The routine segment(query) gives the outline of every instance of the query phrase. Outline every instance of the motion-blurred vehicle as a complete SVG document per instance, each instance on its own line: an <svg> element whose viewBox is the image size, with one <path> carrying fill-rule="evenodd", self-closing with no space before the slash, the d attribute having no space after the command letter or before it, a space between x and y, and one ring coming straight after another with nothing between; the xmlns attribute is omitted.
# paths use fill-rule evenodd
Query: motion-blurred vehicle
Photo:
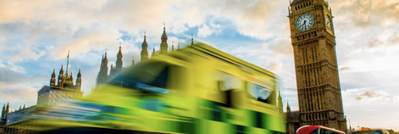
<svg viewBox="0 0 399 134"><path fill-rule="evenodd" d="M304 126L303 126L297 129L296 134L345 134L345 132L331 128L326 127L318 125L306 125Z"/></svg>
<svg viewBox="0 0 399 134"><path fill-rule="evenodd" d="M286 116L277 105L277 98L276 77L273 73L202 43L198 43L166 54L159 54L149 59L125 69L119 74L110 79L108 83L98 86L93 93L81 99L67 102L54 107L48 107L34 114L35 118L28 121L31 128L41 133L177 133L210 134L235 133L242 134L247 133L256 134L275 133L286 133Z"/></svg>
<svg viewBox="0 0 399 134"><path fill-rule="evenodd" d="M390 134L387 130L381 129L372 129L365 127L360 128L362 129L352 132L350 133L353 134Z"/></svg>

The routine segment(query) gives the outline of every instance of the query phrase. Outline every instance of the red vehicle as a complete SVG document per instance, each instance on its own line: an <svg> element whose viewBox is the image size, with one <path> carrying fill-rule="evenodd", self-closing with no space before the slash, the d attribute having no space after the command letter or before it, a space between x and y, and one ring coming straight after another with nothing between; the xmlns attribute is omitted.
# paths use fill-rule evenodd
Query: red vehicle
<svg viewBox="0 0 399 134"><path fill-rule="evenodd" d="M318 125L307 125L300 127L296 132L296 134L345 134L345 132L331 128L326 127Z"/></svg>

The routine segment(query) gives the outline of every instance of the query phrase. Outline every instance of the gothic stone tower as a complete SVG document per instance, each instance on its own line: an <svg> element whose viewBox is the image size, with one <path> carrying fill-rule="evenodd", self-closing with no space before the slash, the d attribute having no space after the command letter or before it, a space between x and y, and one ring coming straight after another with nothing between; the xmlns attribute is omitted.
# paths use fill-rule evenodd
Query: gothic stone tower
<svg viewBox="0 0 399 134"><path fill-rule="evenodd" d="M326 1L322 0L295 0L290 4L289 13L289 18L292 44L294 52L295 67L296 71L297 88L299 103L300 126L307 125L321 125L341 130L346 132L346 119L344 118L342 98L340 86L335 47L336 45L331 9Z"/></svg>

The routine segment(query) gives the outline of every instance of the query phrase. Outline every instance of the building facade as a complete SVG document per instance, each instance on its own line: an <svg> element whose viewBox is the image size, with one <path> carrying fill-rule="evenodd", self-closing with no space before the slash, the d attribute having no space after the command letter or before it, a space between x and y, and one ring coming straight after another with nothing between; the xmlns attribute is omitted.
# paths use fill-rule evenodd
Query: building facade
<svg viewBox="0 0 399 134"><path fill-rule="evenodd" d="M107 53L105 53L102 57L99 73L98 72L96 84L99 85L105 83L111 77L120 72L123 68L123 63L122 58L123 56L121 47L119 47L119 51L117 55L117 59L115 68L112 63L111 66L110 71L108 68L108 62ZM163 29L163 33L161 36L160 50L156 51L154 46L151 57L152 56L156 55L157 53L162 54L168 53L168 49L169 47L167 42L168 40L165 25ZM143 61L149 59L148 43L147 42L146 34L144 31L144 39L142 44L141 45L142 50L141 50L140 54L141 58L140 56L141 61ZM195 44L194 43L194 39L192 37L191 39L191 45ZM133 58L132 64L134 64L134 60ZM108 69L109 71L110 72L108 75ZM174 49L172 45L172 50Z"/></svg>
<svg viewBox="0 0 399 134"><path fill-rule="evenodd" d="M61 102L69 99L80 98L83 96L83 92L81 91L82 79L82 75L79 69L75 83L71 71L70 75L68 72L69 58L69 53L68 56L66 72L64 74L64 68L62 65L57 78L57 77L54 69L50 79L50 84L42 87L38 92L37 105L32 106L25 108L25 106L21 107L14 111L10 112L9 104L3 109L1 117L0 133L11 134L24 134L37 133L28 129L31 124L22 123L32 118L32 113L36 112L38 107L52 106L56 105ZM5 127L11 125L13 127Z"/></svg>
<svg viewBox="0 0 399 134"><path fill-rule="evenodd" d="M41 88L38 92L37 105L55 105L67 99L80 98L83 96L83 92L81 91L82 77L80 69L77 75L76 84L74 84L72 73L68 74L68 69L67 67L66 71L64 75L64 70L62 65L58 75L58 80L56 80L55 68L53 71L52 76L51 74L50 85L48 86L46 85ZM68 61L69 63L69 59L68 57ZM67 65L68 66L68 62Z"/></svg>
<svg viewBox="0 0 399 134"><path fill-rule="evenodd" d="M344 116L342 99L335 48L336 45L332 13L328 3L324 0L295 0L290 3L289 12L289 18L292 44L294 52L294 56L299 107L299 111L294 111L288 110L289 106L287 107L288 133L294 133L297 128L304 125L321 125L347 132L346 120Z"/></svg>

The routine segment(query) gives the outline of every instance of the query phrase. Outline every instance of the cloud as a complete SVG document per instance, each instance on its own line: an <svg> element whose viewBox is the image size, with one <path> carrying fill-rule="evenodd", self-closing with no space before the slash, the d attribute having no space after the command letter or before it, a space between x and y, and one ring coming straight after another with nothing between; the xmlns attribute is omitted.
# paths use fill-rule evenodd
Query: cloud
<svg viewBox="0 0 399 134"><path fill-rule="evenodd" d="M388 46L399 45L399 35L396 31L392 33L387 33L388 34L392 34L387 36L386 35L385 33L385 37L383 36L377 36L372 38L368 40L367 45L368 48L386 47Z"/></svg>
<svg viewBox="0 0 399 134"><path fill-rule="evenodd" d="M347 71L352 69L348 66L344 66L344 67L339 68L339 71Z"/></svg>
<svg viewBox="0 0 399 134"><path fill-rule="evenodd" d="M211 23L210 23L209 27L207 24L203 24L198 30L198 36L204 38L214 34L220 33L221 31L221 26L217 24Z"/></svg>
<svg viewBox="0 0 399 134"><path fill-rule="evenodd" d="M384 24L384 22L393 20L398 22L399 16L396 15L399 14L398 2L394 0L382 0L378 1L370 0L351 0L343 1L339 0L335 0L330 3L336 12L335 16L339 16L340 19L347 19L341 22L350 22L351 25L358 27L368 28L372 26Z"/></svg>
<svg viewBox="0 0 399 134"><path fill-rule="evenodd" d="M385 96L383 95L379 92L373 91L365 91L367 92L363 92L360 96L356 97L356 100L361 100L365 99L378 98Z"/></svg>

